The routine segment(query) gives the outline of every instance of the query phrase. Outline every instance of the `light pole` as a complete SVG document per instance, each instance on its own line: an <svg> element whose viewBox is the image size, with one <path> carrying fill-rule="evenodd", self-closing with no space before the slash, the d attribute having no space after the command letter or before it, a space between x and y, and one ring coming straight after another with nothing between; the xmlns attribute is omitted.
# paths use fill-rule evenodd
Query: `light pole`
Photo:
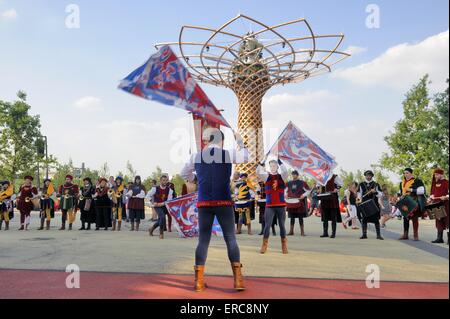
<svg viewBox="0 0 450 319"><path fill-rule="evenodd" d="M48 141L47 136L42 136L44 140L45 146L45 150L46 166L46 179L48 179L49 175L48 157Z"/></svg>

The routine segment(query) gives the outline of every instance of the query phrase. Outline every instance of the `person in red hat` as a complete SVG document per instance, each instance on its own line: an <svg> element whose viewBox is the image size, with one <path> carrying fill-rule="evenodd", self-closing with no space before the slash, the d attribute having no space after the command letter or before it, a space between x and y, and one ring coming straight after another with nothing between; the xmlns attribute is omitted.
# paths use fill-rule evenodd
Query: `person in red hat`
<svg viewBox="0 0 450 319"><path fill-rule="evenodd" d="M38 194L37 188L32 185L33 177L31 176L24 176L24 184L20 187L19 192L17 203L17 207L20 212L20 218L21 226L18 230L27 230L30 223L30 219L31 219L30 215L34 205L32 201Z"/></svg>
<svg viewBox="0 0 450 319"><path fill-rule="evenodd" d="M444 243L443 236L444 231L449 229L449 181L445 178L444 171L439 168L434 171L431 189L430 194L429 202L433 204L442 203L446 213L446 216L439 219L436 217L437 239L433 241L431 243ZM447 246L449 243L449 234L447 231Z"/></svg>
<svg viewBox="0 0 450 319"><path fill-rule="evenodd" d="M62 227L58 230L65 230L66 222L68 218L69 224L69 230L72 230L72 226L75 221L76 213L77 208L76 205L77 198L79 194L79 189L78 185L73 184L73 176L69 174L65 176L65 183L59 187L58 195L60 198L60 206L62 213Z"/></svg>

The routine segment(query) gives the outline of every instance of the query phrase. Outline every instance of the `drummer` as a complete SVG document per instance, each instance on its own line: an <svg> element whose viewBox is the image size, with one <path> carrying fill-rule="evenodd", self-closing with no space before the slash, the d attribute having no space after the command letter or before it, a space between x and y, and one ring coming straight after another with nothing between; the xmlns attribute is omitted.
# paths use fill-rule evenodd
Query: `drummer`
<svg viewBox="0 0 450 319"><path fill-rule="evenodd" d="M235 189L235 196L236 200L235 205L235 209L239 214L239 219L237 229L237 234L241 234L242 230L242 226L244 223L247 227L249 235L252 235L251 226L251 221L254 217L254 215L252 219L251 213L252 207L251 202L255 200L255 192L253 188L248 180L248 174L244 173L240 173L240 181Z"/></svg>
<svg viewBox="0 0 450 319"><path fill-rule="evenodd" d="M425 190L424 183L419 179L414 177L412 168L405 168L403 175L403 180L400 184L400 191L399 193L402 198L409 196L418 203L418 208L411 216L403 217L403 225L404 231L403 236L400 237L399 240L409 240L409 223L412 219L414 235L414 240L417 241L419 240L418 232L419 226L419 219L423 214L426 202L425 197Z"/></svg>
<svg viewBox="0 0 450 319"><path fill-rule="evenodd" d="M444 170L439 168L434 171L432 184L430 194L429 203L442 203L445 209L446 217L439 219L436 218L437 238L436 240L432 241L432 243L444 243L443 236L444 231L449 229L449 181L445 178L444 174ZM447 230L447 246L449 243L449 234Z"/></svg>
<svg viewBox="0 0 450 319"><path fill-rule="evenodd" d="M307 182L299 179L299 174L297 170L293 170L291 174L293 179L287 183L286 194L286 199L288 216L290 219L290 231L287 236L294 236L295 221L297 217L299 220L300 228L301 232L301 236L305 236L304 227L304 218L308 216L307 205L307 198L310 194L311 190Z"/></svg>
<svg viewBox="0 0 450 319"><path fill-rule="evenodd" d="M258 184L256 191L257 196L258 200L257 199L258 204L259 216L259 222L261 225L261 230L259 234L260 236L264 234L265 222L265 216L266 200L265 187L265 183L261 181ZM273 236L276 236L276 231L275 227L277 224L277 218L274 217L272 225L272 232Z"/></svg>
<svg viewBox="0 0 450 319"><path fill-rule="evenodd" d="M377 237L380 240L384 240L381 234L380 217L381 219L380 209L383 205L381 201L383 194L380 186L374 179L374 174L372 170L368 170L364 172L365 180L359 184L358 200L357 201L359 204L372 200L375 204L378 211L377 213L368 217L364 217L359 209L358 216L360 219L362 227L362 235L359 239L368 239L367 235L368 223L373 223L375 226Z"/></svg>

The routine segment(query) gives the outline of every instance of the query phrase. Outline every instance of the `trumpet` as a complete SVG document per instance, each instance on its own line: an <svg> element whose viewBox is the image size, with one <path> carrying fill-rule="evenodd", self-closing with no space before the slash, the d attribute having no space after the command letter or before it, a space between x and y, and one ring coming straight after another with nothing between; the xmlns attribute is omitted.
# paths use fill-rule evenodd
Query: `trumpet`
<svg viewBox="0 0 450 319"><path fill-rule="evenodd" d="M65 194L64 196L64 200L65 198L66 200L72 197L68 194Z"/></svg>
<svg viewBox="0 0 450 319"><path fill-rule="evenodd" d="M45 200L49 198L49 195L47 194L43 195L41 197L42 200Z"/></svg>
<svg viewBox="0 0 450 319"><path fill-rule="evenodd" d="M32 200L31 199L30 197L26 197L25 200L26 203L28 203Z"/></svg>
<svg viewBox="0 0 450 319"><path fill-rule="evenodd" d="M111 190L108 190L108 196L112 197L115 193L113 189L109 189Z"/></svg>
<svg viewBox="0 0 450 319"><path fill-rule="evenodd" d="M83 201L84 200L84 196L82 195L80 195L79 198L80 201Z"/></svg>

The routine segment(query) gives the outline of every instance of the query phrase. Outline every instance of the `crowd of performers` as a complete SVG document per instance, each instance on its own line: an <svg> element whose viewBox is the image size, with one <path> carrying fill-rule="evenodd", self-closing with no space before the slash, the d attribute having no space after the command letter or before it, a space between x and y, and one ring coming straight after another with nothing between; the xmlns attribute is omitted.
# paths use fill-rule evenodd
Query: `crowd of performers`
<svg viewBox="0 0 450 319"><path fill-rule="evenodd" d="M343 200L339 198L340 189L344 186L341 178L335 173L324 186L317 185L310 187L306 181L301 180L296 170L290 174L281 160L270 160L266 171L266 163L260 163L256 172L258 182L255 186L248 179L248 174L236 172L232 175L232 165L248 162L248 152L241 141L239 149L230 151L223 149L223 133L217 128L204 139L208 144L200 153L194 154L180 174L186 180L181 196L198 190L198 204L199 240L195 256L195 291L203 291L206 287L203 277L214 219L217 218L222 230L234 276L234 286L237 291L245 290L241 269L240 253L235 234L241 234L244 225L247 229L248 234L252 235L251 223L258 209L262 240L261 255L267 252L270 234L276 235L276 225L280 232L282 254L288 254L287 237L294 235L295 222L299 220L300 236L305 236L304 219L319 211L324 228L321 238L336 238L338 222L345 228L359 229L358 222L363 230L360 239L368 239L368 223L374 224L377 239L382 240L381 230L396 212L403 221L403 233L399 240L409 240L409 224L413 224L413 239L419 241L419 220L426 214L436 222L437 238L432 243L444 243L444 231L447 230L447 245L449 221L449 184L442 169L435 169L428 197L422 180L415 178L412 168L406 168L398 190L398 195L393 201L386 186L380 186L374 179L374 173L369 170L364 173L365 180L360 183L351 183L345 191ZM50 179L44 180L44 187L40 191L35 187L31 176L26 176L16 196L12 184L6 180L0 184L0 229L8 230L15 206L20 213L20 230L27 230L30 223L30 213L36 205L40 207L40 230L49 230L51 221L55 216L55 204L58 197L61 211L61 230L72 230L79 209L82 230L90 230L93 223L96 229L120 231L124 221L130 222L130 231L139 231L141 221L145 218L146 198L154 212L153 223L149 230L150 237L158 228L160 240L164 238L164 231L171 231L172 219L164 203L177 197L174 185L165 174L147 192L139 175L126 185L121 177L101 178L94 184L90 178L85 178L81 187L73 183L73 176L67 175L64 183L57 190ZM286 214L290 221L289 233L285 229ZM342 205L347 214L342 220Z"/></svg>

